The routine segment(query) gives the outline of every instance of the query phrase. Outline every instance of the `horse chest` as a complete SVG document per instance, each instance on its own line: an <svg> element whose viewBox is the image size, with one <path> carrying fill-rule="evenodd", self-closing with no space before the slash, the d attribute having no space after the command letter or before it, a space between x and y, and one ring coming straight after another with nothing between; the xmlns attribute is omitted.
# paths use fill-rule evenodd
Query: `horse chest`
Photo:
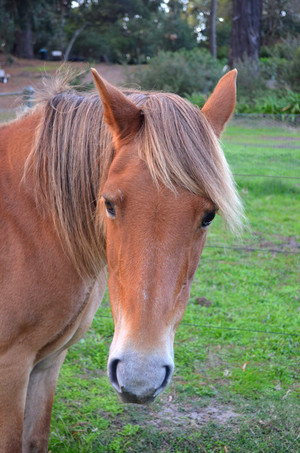
<svg viewBox="0 0 300 453"><path fill-rule="evenodd" d="M60 328L56 330L55 334L38 352L36 356L36 363L42 360L44 364L48 366L51 361L63 350L68 348L79 340L89 328L92 322L94 316L102 300L106 285L106 280L105 271L98 278L96 283L92 284L87 291L86 296L77 307L72 314L71 318L66 317L65 322L61 323Z"/></svg>

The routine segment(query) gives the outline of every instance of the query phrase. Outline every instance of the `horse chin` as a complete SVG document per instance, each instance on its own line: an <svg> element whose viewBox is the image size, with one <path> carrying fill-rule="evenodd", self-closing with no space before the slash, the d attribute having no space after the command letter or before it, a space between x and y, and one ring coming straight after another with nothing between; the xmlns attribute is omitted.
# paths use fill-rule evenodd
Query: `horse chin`
<svg viewBox="0 0 300 453"><path fill-rule="evenodd" d="M123 403L128 403L135 404L146 405L151 403L155 400L156 396L148 396L140 397L133 394L125 391L126 392L118 392L118 395L120 399Z"/></svg>

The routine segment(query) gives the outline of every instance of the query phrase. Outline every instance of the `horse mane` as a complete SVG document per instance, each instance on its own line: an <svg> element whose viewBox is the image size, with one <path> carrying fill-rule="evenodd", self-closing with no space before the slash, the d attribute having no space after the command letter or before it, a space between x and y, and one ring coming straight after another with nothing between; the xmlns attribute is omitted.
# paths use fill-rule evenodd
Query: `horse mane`
<svg viewBox="0 0 300 453"><path fill-rule="evenodd" d="M98 94L80 94L73 90L64 80L60 83L57 77L51 87L47 86L47 94L37 108L41 109L41 120L37 131L35 144L28 158L25 173L32 172L34 180L37 203L46 212L50 213L63 244L81 276L95 277L106 263L105 240L105 216L103 212L103 203L99 202L102 187L107 177L108 170L114 156L114 149L110 132L103 120L103 108ZM130 90L123 90L124 94L140 107L144 115L144 123L135 138L141 159L145 161L154 180L161 182L175 192L177 186L185 187L190 192L208 197L216 205L231 230L236 231L241 224L242 208L231 173L217 139L207 120L198 108L176 95L158 92L146 92Z"/></svg>

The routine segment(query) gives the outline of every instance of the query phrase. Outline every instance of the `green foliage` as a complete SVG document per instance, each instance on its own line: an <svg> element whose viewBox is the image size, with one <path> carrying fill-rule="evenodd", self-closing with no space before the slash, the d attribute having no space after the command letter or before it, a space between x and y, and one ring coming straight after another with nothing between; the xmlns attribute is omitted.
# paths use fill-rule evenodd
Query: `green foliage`
<svg viewBox="0 0 300 453"><path fill-rule="evenodd" d="M169 11L160 8L160 1L133 0L128 2L106 0L100 3L95 2L82 4L79 8L74 8L68 23L69 30L68 35L71 39L74 28L74 18L79 17L79 22L86 21L88 26L81 35L81 39L76 40L73 49L73 54L82 56L86 58L94 58L98 60L133 64L144 63L162 47L167 50L175 51L182 47L190 50L197 45L193 29L188 23L182 12L183 6L179 1L175 12L171 7Z"/></svg>
<svg viewBox="0 0 300 453"><path fill-rule="evenodd" d="M261 94L256 97L251 98L250 96L239 96L235 111L236 113L251 114L262 114L281 115L283 120L288 114L293 122L297 115L300 115L300 93L297 93L290 90L277 91L273 90L266 90L266 94ZM193 93L190 95L185 95L186 99L200 108L202 108L206 101L208 96L201 93Z"/></svg>
<svg viewBox="0 0 300 453"><path fill-rule="evenodd" d="M202 108L208 98L208 96L207 95L203 95L202 93L195 92L190 95L186 94L185 93L185 98L190 102L195 105L196 105L200 108Z"/></svg>
<svg viewBox="0 0 300 453"><path fill-rule="evenodd" d="M258 113L281 114L300 114L300 93L295 93L291 91L287 91L287 93L281 96L275 93L270 94L265 97L257 99L255 105L255 109Z"/></svg>
<svg viewBox="0 0 300 453"><path fill-rule="evenodd" d="M286 87L296 91L300 91L300 39L296 37L290 37L280 41L268 49L268 55L264 58L260 58L260 72L265 79L272 79L275 83L276 87Z"/></svg>
<svg viewBox="0 0 300 453"><path fill-rule="evenodd" d="M235 66L238 70L237 85L237 92L238 96L248 96L252 98L259 93L263 93L266 87L266 82L261 72L258 64L252 59L244 55L243 61L238 61Z"/></svg>
<svg viewBox="0 0 300 453"><path fill-rule="evenodd" d="M300 44L296 52L292 61L291 60L290 73L288 80L290 82L291 88L297 91L300 91Z"/></svg>
<svg viewBox="0 0 300 453"><path fill-rule="evenodd" d="M4 51L6 54L12 51L14 43L15 25L13 20L7 9L3 0L0 0L0 49Z"/></svg>
<svg viewBox="0 0 300 453"><path fill-rule="evenodd" d="M268 56L286 60L291 61L294 57L295 52L296 52L300 45L300 36L294 35L288 35L287 37L277 41L276 43L268 48L269 52Z"/></svg>
<svg viewBox="0 0 300 453"><path fill-rule="evenodd" d="M253 99L252 101L248 98L244 97L240 97L236 108L236 113L253 113L270 114L281 115L283 116L288 114L291 115L300 115L300 93L296 93L289 90L281 92L273 91L268 90L266 94Z"/></svg>
<svg viewBox="0 0 300 453"><path fill-rule="evenodd" d="M222 64L216 60L205 50L194 49L190 51L182 50L175 52L168 52L160 51L156 57L152 58L146 68L140 69L132 74L129 80L136 79L143 89L158 90L162 90L176 93L180 95L193 93L199 91L205 93L210 92L216 84L222 73Z"/></svg>
<svg viewBox="0 0 300 453"><path fill-rule="evenodd" d="M300 91L300 86L299 82L300 74L300 50L295 52L293 60L289 60L282 58L276 57L266 58L260 59L260 70L261 74L265 80L272 80L274 84L277 89L282 87L286 88L288 87L297 91Z"/></svg>

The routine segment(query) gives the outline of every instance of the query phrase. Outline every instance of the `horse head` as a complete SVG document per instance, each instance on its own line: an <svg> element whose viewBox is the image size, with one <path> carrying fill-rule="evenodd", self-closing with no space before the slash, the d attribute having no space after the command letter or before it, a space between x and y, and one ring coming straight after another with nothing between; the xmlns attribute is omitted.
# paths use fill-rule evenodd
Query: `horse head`
<svg viewBox="0 0 300 453"><path fill-rule="evenodd" d="M188 103L173 95L175 100L159 100L163 106L159 110L146 103L142 105L102 79L96 70L92 70L96 86L99 92L104 110L104 118L112 134L115 152L106 180L101 190L101 204L106 213L106 245L109 276L109 291L115 330L108 361L108 375L111 383L121 397L126 402L142 403L151 401L168 385L174 369L173 346L175 332L184 312L189 296L191 284L204 246L208 227L218 210L222 210L217 198L211 195L208 188L203 188L213 177L213 172L218 173L218 181L210 182L210 186L222 184L222 177L224 157L216 157L217 140L234 110L236 71L231 71L222 78L201 112L192 107L187 107ZM199 164L205 167L205 162L213 161L214 170L203 170L200 175L202 191L192 187L197 184L194 168ZM182 143L177 143L174 139L180 128L184 129ZM153 159L150 153L161 153L160 147L168 149L165 155ZM189 118L189 108L193 109L193 118ZM158 120L154 123L148 118L157 116Z"/></svg>

